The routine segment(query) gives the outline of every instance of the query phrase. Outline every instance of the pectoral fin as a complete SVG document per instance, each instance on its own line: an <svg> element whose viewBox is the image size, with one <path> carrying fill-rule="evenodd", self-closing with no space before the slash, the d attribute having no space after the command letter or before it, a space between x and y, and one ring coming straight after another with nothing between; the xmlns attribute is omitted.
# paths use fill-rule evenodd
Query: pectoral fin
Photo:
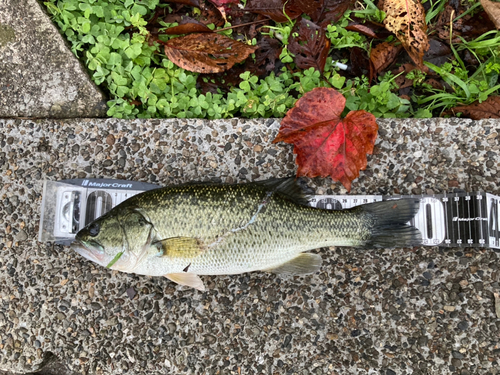
<svg viewBox="0 0 500 375"><path fill-rule="evenodd" d="M196 257L203 252L203 245L202 241L196 238L190 237L173 237L153 242L152 245L156 246L162 252L162 256L166 256L174 258L191 259Z"/></svg>
<svg viewBox="0 0 500 375"><path fill-rule="evenodd" d="M205 291L204 283L198 275L191 273L174 273L165 275L165 277L174 282L180 285L188 286L201 291Z"/></svg>
<svg viewBox="0 0 500 375"><path fill-rule="evenodd" d="M303 253L298 255L298 256L287 262L274 268L264 269L264 271L270 272L278 274L292 274L296 275L303 274L308 274L317 272L321 266L322 260L321 256L317 254L309 253Z"/></svg>

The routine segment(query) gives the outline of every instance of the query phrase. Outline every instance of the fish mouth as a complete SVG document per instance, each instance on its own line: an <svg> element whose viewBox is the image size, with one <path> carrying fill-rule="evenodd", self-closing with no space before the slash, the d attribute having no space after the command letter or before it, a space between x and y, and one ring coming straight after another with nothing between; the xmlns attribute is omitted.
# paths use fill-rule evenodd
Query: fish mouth
<svg viewBox="0 0 500 375"><path fill-rule="evenodd" d="M83 257L89 260L99 264L102 264L104 256L104 254L100 254L86 245L83 241L79 240L75 240L70 246L73 250Z"/></svg>

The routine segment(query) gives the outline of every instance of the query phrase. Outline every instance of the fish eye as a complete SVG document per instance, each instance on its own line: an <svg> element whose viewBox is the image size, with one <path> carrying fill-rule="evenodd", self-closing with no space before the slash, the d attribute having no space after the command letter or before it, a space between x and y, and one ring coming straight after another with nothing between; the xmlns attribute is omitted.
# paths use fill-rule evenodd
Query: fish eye
<svg viewBox="0 0 500 375"><path fill-rule="evenodd" d="M99 234L100 230L100 225L97 223L93 223L89 226L88 230L91 237L95 237Z"/></svg>

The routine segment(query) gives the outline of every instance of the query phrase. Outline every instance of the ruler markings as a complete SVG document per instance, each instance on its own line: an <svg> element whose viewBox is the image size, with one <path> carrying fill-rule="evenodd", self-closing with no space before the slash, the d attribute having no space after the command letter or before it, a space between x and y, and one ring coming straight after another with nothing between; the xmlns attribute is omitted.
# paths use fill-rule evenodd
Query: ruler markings
<svg viewBox="0 0 500 375"><path fill-rule="evenodd" d="M469 244L473 244L474 242L474 235L472 229L472 225L470 221L469 220L468 225L469 233L467 243ZM470 202L471 198L469 194L468 193L465 197L465 201L467 202L467 217L471 218L471 211Z"/></svg>
<svg viewBox="0 0 500 375"><path fill-rule="evenodd" d="M328 209L347 209L363 204L386 200L395 200L403 198L409 198L420 199L420 210L409 223L422 231L423 244L433 246L437 245L450 247L485 246L500 248L500 197L482 193L461 193L414 196L398 196L364 195L350 196L346 195L336 196L313 196L311 200L311 206ZM70 190L66 187L58 189L58 209L61 215L56 220L57 236L73 235L87 223L132 196L143 191L128 191L109 189L81 188ZM76 221L71 226L71 218L75 216ZM78 198L76 192L81 190L82 194ZM66 207L64 213L61 207Z"/></svg>
<svg viewBox="0 0 500 375"><path fill-rule="evenodd" d="M500 246L500 240L499 236L500 230L498 222L500 221L499 219L500 215L500 209L499 211L498 206L499 200L497 199L492 200L494 201L495 213L491 215L492 217L495 221L495 245L493 246Z"/></svg>
<svg viewBox="0 0 500 375"><path fill-rule="evenodd" d="M448 204L448 199L445 193L445 195L442 199L443 205L444 205L445 225L446 225L445 232L445 244L449 246L451 244L450 231L450 226L448 216L448 207L447 202Z"/></svg>
<svg viewBox="0 0 500 375"><path fill-rule="evenodd" d="M485 216L483 215L487 214L487 200L483 199L482 195L477 194L477 197L481 197L481 199L477 198L479 199L479 206L480 208L479 215L475 217L476 221L478 224L480 228L480 237L478 241L481 245L481 243L485 243L488 238L488 232L487 221L484 220Z"/></svg>
<svg viewBox="0 0 500 375"><path fill-rule="evenodd" d="M454 205L452 206L454 209L453 219L456 224L456 238L454 242L461 246L463 243L461 232L461 226L463 222L459 220L460 218L460 212L458 203L459 199L459 197L455 195L453 198Z"/></svg>

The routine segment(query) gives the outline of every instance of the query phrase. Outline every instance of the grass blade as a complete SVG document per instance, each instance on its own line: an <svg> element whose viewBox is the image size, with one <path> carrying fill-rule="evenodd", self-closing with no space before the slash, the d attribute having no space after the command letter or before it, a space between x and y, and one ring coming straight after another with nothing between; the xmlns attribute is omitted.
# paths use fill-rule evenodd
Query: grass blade
<svg viewBox="0 0 500 375"><path fill-rule="evenodd" d="M461 87L465 93L467 98L468 98L472 95L471 94L466 83L456 76L454 74L447 72L439 67L433 64L428 62L424 62L425 65L433 70L440 75L443 79L449 83L449 81L451 81Z"/></svg>

